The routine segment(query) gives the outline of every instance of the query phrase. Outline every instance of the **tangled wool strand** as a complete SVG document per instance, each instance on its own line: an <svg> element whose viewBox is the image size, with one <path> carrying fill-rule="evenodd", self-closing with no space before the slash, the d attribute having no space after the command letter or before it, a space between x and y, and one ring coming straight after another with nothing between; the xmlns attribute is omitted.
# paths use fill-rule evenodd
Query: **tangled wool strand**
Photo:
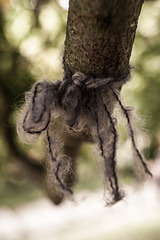
<svg viewBox="0 0 160 240"><path fill-rule="evenodd" d="M109 164L107 165L111 164L111 166L109 170L111 169L111 172L106 172L106 174L108 177L109 183L112 190L112 195L113 193L114 199L112 200L116 201L120 200L122 197L122 196L119 190L118 181L116 173L116 163L115 159L116 155L117 135L116 129L112 118L110 113L107 108L105 104L104 105L104 109L106 113L108 116L109 120L112 130L113 137L112 140L113 141L112 146L112 151L110 155L109 154L109 158L110 164L107 160L107 159L104 148L105 144L103 141L103 139L100 134L99 127L99 121L97 112L95 109L95 116L97 128L97 134L99 142L99 146L101 151L101 155L103 158L106 165ZM97 105L97 101L95 92L94 91L95 102L95 106L98 107ZM113 181L112 179L113 177Z"/></svg>
<svg viewBox="0 0 160 240"><path fill-rule="evenodd" d="M108 187L112 197L111 203L118 201L124 196L119 188L118 178L116 171L116 153L118 136L115 123L115 120L112 114L115 103L118 103L127 121L129 132L134 150L146 173L152 175L136 145L133 128L131 124L130 115L127 109L123 105L119 97L118 89L130 79L130 67L124 75L118 78L94 78L89 75L85 75L80 72L74 74L71 79L67 78L62 81L63 82L58 81L55 83L44 81L36 83L31 92L26 93L26 104L23 111L23 118L20 125L18 123L18 131L20 136L25 134L34 135L38 137L45 131L48 144L48 150L51 161L56 165L53 173L58 184L62 191L72 194L72 190L68 187L62 174L60 174L63 168L63 157L58 160L54 153L53 148L57 149L59 148L58 144L53 147L51 142L50 127L51 120L61 115L69 129L76 131L74 132L80 131L85 127L89 128L95 141L99 147L101 155L104 161L106 181L108 182Z"/></svg>

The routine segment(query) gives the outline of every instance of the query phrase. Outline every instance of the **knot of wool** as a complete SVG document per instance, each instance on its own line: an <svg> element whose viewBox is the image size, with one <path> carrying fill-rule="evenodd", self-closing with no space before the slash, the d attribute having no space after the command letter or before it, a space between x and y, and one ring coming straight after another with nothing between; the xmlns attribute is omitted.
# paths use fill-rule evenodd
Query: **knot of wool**
<svg viewBox="0 0 160 240"><path fill-rule="evenodd" d="M62 82L58 81L55 83L44 81L36 83L31 92L26 93L26 104L24 109L23 118L21 122L21 130L19 133L39 136L42 132L46 131L49 152L51 160L55 163L54 173L56 180L63 191L72 194L72 191L61 178L59 173L62 166L62 160L57 160L53 153L49 129L51 118L56 118L57 115L62 117L69 129L76 131L80 131L85 127L89 128L95 142L99 147L101 155L104 160L105 174L112 197L112 202L115 202L121 199L123 195L120 190L116 170L116 153L118 136L116 128L115 118L112 116L115 103L118 103L127 122L133 148L144 169L147 174L151 175L151 174L136 145L134 134L130 118L130 109L123 106L119 97L119 93L118 89L130 79L130 67L124 75L118 78L95 78L89 75L86 75L80 72L74 74L71 79L64 79Z"/></svg>

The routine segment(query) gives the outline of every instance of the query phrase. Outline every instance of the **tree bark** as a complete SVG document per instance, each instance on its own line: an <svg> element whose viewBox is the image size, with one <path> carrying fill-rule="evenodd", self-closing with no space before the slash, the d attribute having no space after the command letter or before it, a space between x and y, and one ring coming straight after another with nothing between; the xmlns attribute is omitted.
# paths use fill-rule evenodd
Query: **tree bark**
<svg viewBox="0 0 160 240"><path fill-rule="evenodd" d="M85 74L89 74L95 77L117 77L123 75L129 64L130 57L135 36L139 16L142 5L144 1L142 0L70 0L68 16L66 36L64 56L65 70L68 70L67 74L71 75L78 71L82 72Z"/></svg>
<svg viewBox="0 0 160 240"><path fill-rule="evenodd" d="M129 66L130 57L137 27L138 19L143 2L143 0L70 0L69 5L68 17L64 53L64 73L65 77L70 78L75 72L81 72L98 78L109 77L117 78L125 74ZM72 159L72 151L68 150L67 153ZM79 145L74 146L74 151L78 150ZM74 142L73 136L70 136L70 142ZM75 155L73 158L73 170L74 168ZM74 183L74 179L71 175L71 182ZM65 141L65 145L66 147L69 141ZM84 142L87 138L83 138ZM59 203L63 199L60 199Z"/></svg>

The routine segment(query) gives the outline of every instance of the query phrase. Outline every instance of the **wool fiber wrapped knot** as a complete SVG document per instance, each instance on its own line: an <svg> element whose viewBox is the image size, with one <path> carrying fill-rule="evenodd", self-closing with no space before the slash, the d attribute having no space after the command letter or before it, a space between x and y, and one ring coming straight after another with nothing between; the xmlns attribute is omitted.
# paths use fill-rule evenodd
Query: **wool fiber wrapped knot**
<svg viewBox="0 0 160 240"><path fill-rule="evenodd" d="M26 134L39 136L42 132L46 132L50 159L54 164L53 173L55 177L55 180L64 193L66 192L72 195L72 190L70 189L65 181L64 175L62 171L64 159L64 157L57 155L55 149L59 149L59 146L55 139L51 135L50 123L52 118L56 118L57 115L63 118L68 129L72 129L75 131L80 131L85 128L89 128L94 141L99 147L101 155L104 161L105 171L105 180L112 197L109 203L113 203L122 199L123 194L119 187L118 179L116 171L116 154L118 137L115 120L113 113L114 106L117 102L126 120L129 133L134 151L144 169L147 174L151 175L151 174L143 158L136 145L133 128L131 124L130 113L130 109L124 107L120 99L118 89L130 79L130 67L124 75L118 78L113 78L109 77L105 78L97 78L78 72L73 75L71 79L65 79L61 82L53 83L45 81L36 83L31 92L27 93L26 104L23 111L21 121L16 125L20 136L26 135Z"/></svg>
<svg viewBox="0 0 160 240"><path fill-rule="evenodd" d="M83 73L79 72L75 73L72 77L72 81L74 82L74 84L80 87L83 87L85 85L86 87L86 82L87 78L86 77Z"/></svg>
<svg viewBox="0 0 160 240"><path fill-rule="evenodd" d="M89 89L94 89L102 87L106 87L105 88L110 84L115 85L117 84L117 81L113 78L94 78L88 75L89 76L86 76L82 73L80 72L75 73L72 77L72 81L75 82L73 83L80 87L85 87ZM118 83L119 86L123 84L125 84L121 81L119 82ZM117 79L120 80L120 78ZM124 82L124 79L123 80Z"/></svg>

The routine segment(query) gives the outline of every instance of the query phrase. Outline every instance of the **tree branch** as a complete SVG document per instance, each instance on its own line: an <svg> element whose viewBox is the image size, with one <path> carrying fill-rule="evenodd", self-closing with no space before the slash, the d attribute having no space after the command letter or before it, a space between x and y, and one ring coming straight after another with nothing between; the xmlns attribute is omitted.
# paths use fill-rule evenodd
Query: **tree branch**
<svg viewBox="0 0 160 240"><path fill-rule="evenodd" d="M113 77L121 76L126 70L128 66L136 31L138 19L143 2L143 0L70 0L65 46L64 60L65 64L69 70L68 74L73 74L78 71L92 75L96 77L106 77L108 76Z"/></svg>

